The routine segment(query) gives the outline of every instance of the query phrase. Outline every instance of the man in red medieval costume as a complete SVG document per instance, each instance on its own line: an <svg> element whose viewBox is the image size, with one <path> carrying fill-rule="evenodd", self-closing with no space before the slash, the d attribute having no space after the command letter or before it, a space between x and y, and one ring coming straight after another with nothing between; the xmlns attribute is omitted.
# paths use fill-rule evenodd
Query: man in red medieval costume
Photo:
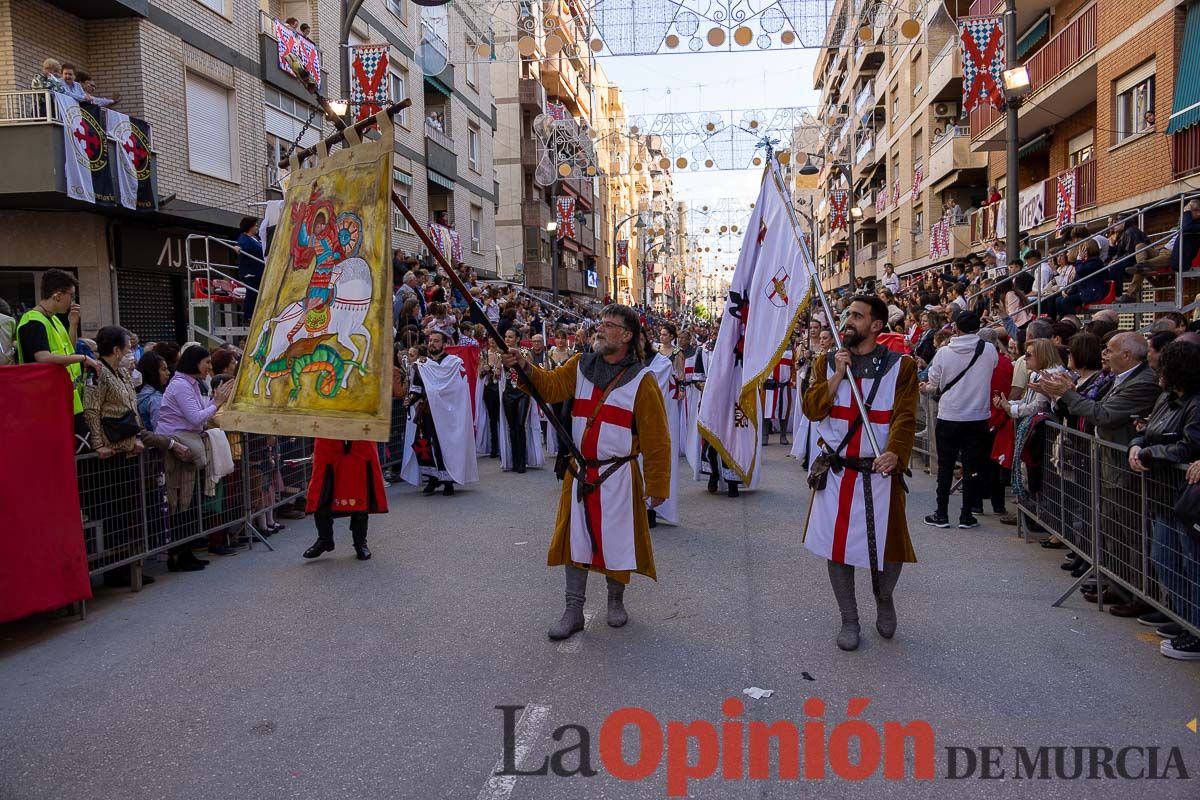
<svg viewBox="0 0 1200 800"><path fill-rule="evenodd" d="M317 438L314 445L312 474L308 488L306 512L313 514L318 533L317 541L304 552L303 558L312 559L334 549L333 534L333 520L337 517L349 516L354 550L359 560L371 559L371 553L367 545L368 514L388 512L377 446L374 442L325 439Z"/></svg>

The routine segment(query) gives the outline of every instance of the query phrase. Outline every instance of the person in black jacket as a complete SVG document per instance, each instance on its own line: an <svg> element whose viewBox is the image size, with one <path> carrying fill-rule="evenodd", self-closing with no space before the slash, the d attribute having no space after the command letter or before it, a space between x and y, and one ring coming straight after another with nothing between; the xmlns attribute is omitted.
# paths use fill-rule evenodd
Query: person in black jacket
<svg viewBox="0 0 1200 800"><path fill-rule="evenodd" d="M1066 291L1058 301L1058 315L1075 314L1079 308L1101 300L1107 292L1107 276L1105 264L1101 259L1099 246L1094 239L1087 239L1082 245L1083 257L1076 262L1075 277L1079 282Z"/></svg>
<svg viewBox="0 0 1200 800"><path fill-rule="evenodd" d="M1164 390L1151 412L1144 431L1131 442L1128 459L1130 468L1137 472L1153 472L1150 478L1164 488L1180 484L1179 476L1161 468L1179 464L1186 464L1200 457L1200 347L1187 341L1168 343L1159 357L1159 381ZM1151 556L1158 578L1165 590L1165 599L1177 615L1193 625L1200 625L1200 541L1182 530L1183 526L1172 514L1175 492L1169 491L1170 500L1153 502ZM1200 638L1182 629L1179 635L1161 644L1160 651L1165 657L1181 660L1200 660Z"/></svg>

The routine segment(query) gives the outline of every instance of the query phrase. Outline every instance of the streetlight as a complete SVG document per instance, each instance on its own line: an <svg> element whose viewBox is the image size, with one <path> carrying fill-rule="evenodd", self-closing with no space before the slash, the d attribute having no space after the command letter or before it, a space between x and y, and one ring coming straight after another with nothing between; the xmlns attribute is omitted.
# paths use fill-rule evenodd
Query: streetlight
<svg viewBox="0 0 1200 800"><path fill-rule="evenodd" d="M1031 83L1027 68L1017 63L1016 0L1007 0L1005 12L1006 63L1008 68L1002 72L1002 80L1006 111L1006 212L1005 216L1006 240L1005 248L1008 261L1019 260L1019 149L1018 145L1019 129L1019 107L1023 98L1031 91Z"/></svg>
<svg viewBox="0 0 1200 800"><path fill-rule="evenodd" d="M558 227L557 221L551 220L545 224L545 229L551 236L552 257L551 262L551 291L554 302L558 301L558 267L560 240L556 234Z"/></svg>

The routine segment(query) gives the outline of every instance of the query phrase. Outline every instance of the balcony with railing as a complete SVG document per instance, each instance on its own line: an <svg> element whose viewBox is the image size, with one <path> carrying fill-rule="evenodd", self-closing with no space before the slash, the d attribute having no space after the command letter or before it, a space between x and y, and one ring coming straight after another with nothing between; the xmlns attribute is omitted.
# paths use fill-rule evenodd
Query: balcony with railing
<svg viewBox="0 0 1200 800"><path fill-rule="evenodd" d="M961 94L962 67L961 48L958 39L951 39L934 58L930 65L927 84L928 96L932 99L941 99L944 93Z"/></svg>
<svg viewBox="0 0 1200 800"><path fill-rule="evenodd" d="M1173 177L1178 178L1200 172L1200 125L1192 125L1171 135L1171 150Z"/></svg>
<svg viewBox="0 0 1200 800"><path fill-rule="evenodd" d="M99 119L81 118L72 122L74 138L79 144L68 152L63 131L64 121L60 115L52 92L37 90L11 92L0 92L0 173L5 177L0 183L0 207L41 208L90 208L101 210L103 203L94 204L72 198L69 193L65 168L67 158L89 160L110 177L115 191L119 194L120 183L116 171L121 168L115 154L118 149L140 151L153 195L157 197L157 153L153 145L131 132L127 141L118 141L107 129L104 109L99 109ZM100 163L98 146L102 140L110 153L106 163ZM84 177L90 180L89 165L83 164ZM110 209L121 205L119 196L116 203L107 203Z"/></svg>
<svg viewBox="0 0 1200 800"><path fill-rule="evenodd" d="M1095 206L1097 201L1096 166L1098 161L1093 158L1083 162L1072 168L1050 178L1045 181L1045 207L1048 217L1053 218L1057 208L1059 193L1058 189L1060 178L1064 175L1073 175L1075 194L1075 212Z"/></svg>
<svg viewBox="0 0 1200 800"><path fill-rule="evenodd" d="M279 40L276 34L275 18L264 11L259 11L259 50L260 76L263 81L296 97L307 97L309 94L300 81L280 64L279 49ZM315 51L317 61L320 65L319 74L313 76L318 82L319 88L325 89L328 72L324 51L311 40L296 31L291 33L300 44L303 51Z"/></svg>
<svg viewBox="0 0 1200 800"><path fill-rule="evenodd" d="M972 152L970 145L970 132L967 126L947 125L940 136L933 142L926 179L930 183L939 181L955 170L974 169L986 169L988 164L986 152Z"/></svg>
<svg viewBox="0 0 1200 800"><path fill-rule="evenodd" d="M1025 136L1056 123L1096 100L1095 74L1097 42L1098 4L1094 3L1057 33L1025 62L1030 81L1030 91L1020 110L1018 136ZM970 113L970 125L975 145L981 149L990 149L1003 145L1005 133L999 122L1005 114L988 106L980 106Z"/></svg>

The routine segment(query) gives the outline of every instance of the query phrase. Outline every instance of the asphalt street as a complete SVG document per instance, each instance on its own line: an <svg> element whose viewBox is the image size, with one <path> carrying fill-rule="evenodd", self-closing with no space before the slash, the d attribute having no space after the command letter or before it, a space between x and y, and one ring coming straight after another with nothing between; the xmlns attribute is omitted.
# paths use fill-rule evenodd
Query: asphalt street
<svg viewBox="0 0 1200 800"><path fill-rule="evenodd" d="M921 473L914 477L909 512L919 564L905 568L896 593L900 630L892 642L876 636L868 576L860 571L858 589L864 632L860 651L845 654L833 645L839 620L823 562L803 549L800 533L809 495L800 467L775 444L767 449L763 488L736 500L707 494L702 484L682 481L684 526L654 530L658 583L636 576L625 597L632 621L622 630L604 625L604 587L596 576L589 584L588 628L566 644L549 642L544 632L562 611L563 571L544 566L558 487L550 470L502 475L496 461L481 460L481 482L444 499L401 484L390 489L391 514L371 519L372 561L356 562L342 521L335 551L311 562L299 557L316 535L310 521L292 521L273 546L216 559L205 572L167 575L164 561L147 567L160 580L140 593L99 589L86 620L49 615L0 628L0 797L6 800L395 798L667 798L667 757L642 780L620 780L605 767L600 747L604 719L622 707L641 707L666 731L668 721L706 720L721 731L723 700L744 700L744 720L810 722L805 700L824 700L827 739L846 718L849 698L870 698L858 716L879 732L887 721L926 720L936 736L934 780L884 780L881 767L861 783L840 778L827 766L824 780L769 780L711 777L686 784L691 797L953 798L1200 798L1200 737L1184 726L1200 713L1200 665L1163 659L1150 629L1096 611L1077 596L1058 610L1049 605L1070 583L1055 552L1022 541L990 515L976 531L936 530L919 522L931 508L932 481ZM1015 747L1160 747L1159 769L1177 746L1191 780L1015 779ZM587 728L594 777L494 776L504 746L504 715L496 706L513 706L514 762L526 771L580 738L580 728L554 731L569 723ZM949 748L1003 747L1004 779L946 778ZM632 763L639 756L632 727L626 734L624 756ZM758 701L742 693L748 686L774 690ZM569 770L579 765L578 750L561 759Z"/></svg>

